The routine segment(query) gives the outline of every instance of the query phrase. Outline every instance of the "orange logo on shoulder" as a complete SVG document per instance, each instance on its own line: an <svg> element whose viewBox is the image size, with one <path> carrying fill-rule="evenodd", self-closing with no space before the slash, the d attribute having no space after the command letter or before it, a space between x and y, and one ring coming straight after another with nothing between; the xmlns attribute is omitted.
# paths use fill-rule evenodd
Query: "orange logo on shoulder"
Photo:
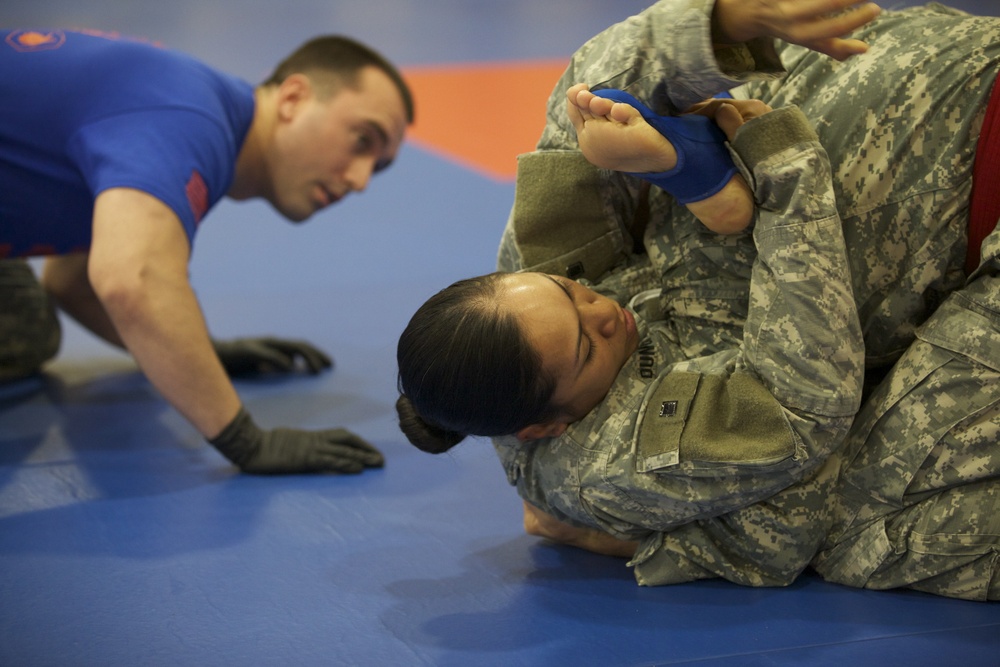
<svg viewBox="0 0 1000 667"><path fill-rule="evenodd" d="M63 31L56 31L46 32L27 30L19 30L10 33L5 40L8 45L20 52L31 52L57 49L65 43L65 35Z"/></svg>

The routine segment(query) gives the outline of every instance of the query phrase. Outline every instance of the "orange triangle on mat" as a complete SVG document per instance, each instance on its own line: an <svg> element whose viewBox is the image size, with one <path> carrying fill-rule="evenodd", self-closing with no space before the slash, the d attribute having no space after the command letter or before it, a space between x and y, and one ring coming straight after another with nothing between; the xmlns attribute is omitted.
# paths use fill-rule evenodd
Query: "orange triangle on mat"
<svg viewBox="0 0 1000 667"><path fill-rule="evenodd" d="M516 156L533 150L544 128L547 100L568 62L568 60L450 65L405 68L403 73L415 97L416 121L407 134L409 140L423 148L500 180L513 180L516 175Z"/></svg>

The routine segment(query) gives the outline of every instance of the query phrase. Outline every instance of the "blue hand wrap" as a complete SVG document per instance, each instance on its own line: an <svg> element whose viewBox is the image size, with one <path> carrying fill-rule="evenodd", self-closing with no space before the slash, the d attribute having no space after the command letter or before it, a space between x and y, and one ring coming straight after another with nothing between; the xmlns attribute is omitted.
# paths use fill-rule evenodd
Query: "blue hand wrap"
<svg viewBox="0 0 1000 667"><path fill-rule="evenodd" d="M669 192L681 205L702 200L715 194L738 172L725 143L728 139L711 118L698 115L664 116L656 114L630 94L616 89L592 91L597 96L628 104L638 110L643 118L673 145L677 154L677 164L672 170L655 173L630 173L635 176L653 184Z"/></svg>

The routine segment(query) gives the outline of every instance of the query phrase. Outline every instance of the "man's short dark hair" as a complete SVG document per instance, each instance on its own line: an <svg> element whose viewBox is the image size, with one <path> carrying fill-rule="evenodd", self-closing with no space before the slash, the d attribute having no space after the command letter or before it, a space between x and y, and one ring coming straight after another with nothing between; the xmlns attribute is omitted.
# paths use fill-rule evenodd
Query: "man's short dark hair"
<svg viewBox="0 0 1000 667"><path fill-rule="evenodd" d="M316 37L305 43L279 64L272 73L262 84L263 86L280 85L288 76L298 73L308 75L320 72L330 75L348 86L356 86L359 72L366 67L372 66L384 72L395 84L403 100L408 123L414 123L414 104L411 92L400 72L383 56L369 47L351 38L335 35Z"/></svg>

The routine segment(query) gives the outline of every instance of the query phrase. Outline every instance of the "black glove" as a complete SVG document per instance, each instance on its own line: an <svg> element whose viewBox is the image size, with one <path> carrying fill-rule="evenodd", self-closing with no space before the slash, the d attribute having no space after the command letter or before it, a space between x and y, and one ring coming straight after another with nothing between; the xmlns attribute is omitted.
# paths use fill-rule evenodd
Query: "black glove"
<svg viewBox="0 0 1000 667"><path fill-rule="evenodd" d="M277 474L321 472L360 473L366 467L383 467L385 458L377 449L356 435L344 429L332 429L315 432L284 428L267 431L259 428L242 407L234 419L218 436L208 441L244 472L256 474Z"/></svg>
<svg viewBox="0 0 1000 667"><path fill-rule="evenodd" d="M230 377L247 377L269 373L289 373L295 370L296 358L301 358L308 372L314 374L331 367L333 362L330 357L310 344L303 341L294 341L270 337L243 338L226 341L212 340L213 346L219 358Z"/></svg>

